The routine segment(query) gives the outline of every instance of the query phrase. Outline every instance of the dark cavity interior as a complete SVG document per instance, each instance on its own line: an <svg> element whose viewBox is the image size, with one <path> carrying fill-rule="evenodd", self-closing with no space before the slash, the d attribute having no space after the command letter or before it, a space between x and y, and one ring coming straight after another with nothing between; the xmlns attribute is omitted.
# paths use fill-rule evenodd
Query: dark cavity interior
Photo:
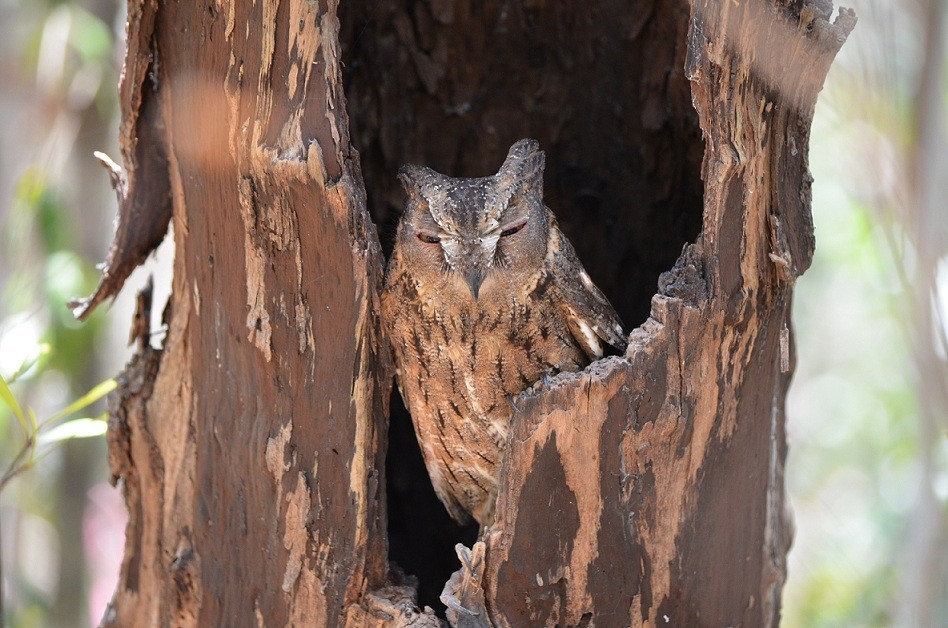
<svg viewBox="0 0 948 628"><path fill-rule="evenodd" d="M404 162L426 165L451 176L486 176L497 171L510 145L522 137L535 137L546 152L545 197L592 277L615 306L628 331L646 320L659 274L672 266L686 242L694 241L700 230L702 211L700 168L704 148L684 68L688 16L686 2L659 0L630 3L623 0L593 0L588 2L443 0L376 2L356 0L340 5L343 70L353 144L360 153L369 206L387 256L390 251L404 197L395 175ZM406 411L394 392L387 466L390 559L419 580L419 603L444 610L437 598L445 581L459 565L453 549L455 542L473 543L476 527L460 528L451 521L433 493Z"/></svg>

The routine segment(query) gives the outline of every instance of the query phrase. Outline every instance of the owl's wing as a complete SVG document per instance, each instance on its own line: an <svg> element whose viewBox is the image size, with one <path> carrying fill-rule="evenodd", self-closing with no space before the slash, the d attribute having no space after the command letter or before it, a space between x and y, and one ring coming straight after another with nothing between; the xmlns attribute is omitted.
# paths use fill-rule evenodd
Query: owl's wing
<svg viewBox="0 0 948 628"><path fill-rule="evenodd" d="M611 304L595 285L582 265L572 246L556 225L555 221L551 220L547 257L548 263L552 265L551 271L562 298L561 304L571 333L591 360L603 357L603 341L623 352L627 346L627 339L624 334L622 324Z"/></svg>

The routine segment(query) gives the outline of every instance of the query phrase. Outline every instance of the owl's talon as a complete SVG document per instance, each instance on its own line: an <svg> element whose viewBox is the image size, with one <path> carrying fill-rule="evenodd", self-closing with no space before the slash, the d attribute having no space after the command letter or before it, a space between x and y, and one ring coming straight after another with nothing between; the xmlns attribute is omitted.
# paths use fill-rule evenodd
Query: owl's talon
<svg viewBox="0 0 948 628"><path fill-rule="evenodd" d="M455 596L443 593L440 599L444 604L457 612L465 614L469 616L478 616L480 613L467 608L460 604L460 603Z"/></svg>
<svg viewBox="0 0 948 628"><path fill-rule="evenodd" d="M512 394L508 396L508 401L513 408L515 412L519 412L520 410L519 408L514 401L515 395Z"/></svg>
<svg viewBox="0 0 948 628"><path fill-rule="evenodd" d="M477 574L475 568L472 564L470 560L470 555L468 551L458 552L458 554L465 566L468 570L472 578L477 578Z"/></svg>

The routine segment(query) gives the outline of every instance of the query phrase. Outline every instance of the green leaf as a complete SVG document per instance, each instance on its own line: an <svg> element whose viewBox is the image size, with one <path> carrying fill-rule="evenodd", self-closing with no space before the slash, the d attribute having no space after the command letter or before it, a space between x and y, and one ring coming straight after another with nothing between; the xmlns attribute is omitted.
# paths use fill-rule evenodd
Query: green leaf
<svg viewBox="0 0 948 628"><path fill-rule="evenodd" d="M95 418L79 418L58 425L40 435L38 442L42 445L57 443L78 438L89 438L101 436L107 432L107 413Z"/></svg>
<svg viewBox="0 0 948 628"><path fill-rule="evenodd" d="M37 346L35 355L30 356L24 360L14 373L7 379L7 383L11 384L15 382L34 366L40 359L50 354L51 352L51 346L47 343L42 343Z"/></svg>
<svg viewBox="0 0 948 628"><path fill-rule="evenodd" d="M19 403L8 386L6 380L0 374L0 397L13 412L20 422L21 426L26 434L31 434L30 426L24 413Z"/></svg>
<svg viewBox="0 0 948 628"><path fill-rule="evenodd" d="M83 409L102 398L117 387L117 383L113 378L102 382L94 387L83 396L49 418L44 424L51 422Z"/></svg>

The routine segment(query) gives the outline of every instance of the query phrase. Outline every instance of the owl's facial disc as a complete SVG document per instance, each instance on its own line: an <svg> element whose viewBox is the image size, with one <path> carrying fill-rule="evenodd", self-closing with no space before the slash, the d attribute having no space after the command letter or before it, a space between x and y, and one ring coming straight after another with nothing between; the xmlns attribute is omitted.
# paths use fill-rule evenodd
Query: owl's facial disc
<svg viewBox="0 0 948 628"><path fill-rule="evenodd" d="M528 223L530 214L528 205L517 199L499 213L499 220L491 218L457 234L440 233L439 243L443 250L448 266L463 278L467 285L473 298L478 301L483 283L496 270L498 257L498 247L501 241L513 241Z"/></svg>
<svg viewBox="0 0 948 628"><path fill-rule="evenodd" d="M405 167L400 175L409 195L409 205L404 219L408 226L408 234L415 244L412 248L418 255L418 263L442 265L440 271L449 270L456 280L463 280L473 299L478 301L483 284L499 273L517 273L526 269L521 262L531 262L530 257L516 253L523 247L532 251L531 244L539 235L530 219L542 205L542 178L537 183L535 173L542 173L542 152L538 166L525 177L522 168L507 163L497 175L476 179L452 179L426 169Z"/></svg>

